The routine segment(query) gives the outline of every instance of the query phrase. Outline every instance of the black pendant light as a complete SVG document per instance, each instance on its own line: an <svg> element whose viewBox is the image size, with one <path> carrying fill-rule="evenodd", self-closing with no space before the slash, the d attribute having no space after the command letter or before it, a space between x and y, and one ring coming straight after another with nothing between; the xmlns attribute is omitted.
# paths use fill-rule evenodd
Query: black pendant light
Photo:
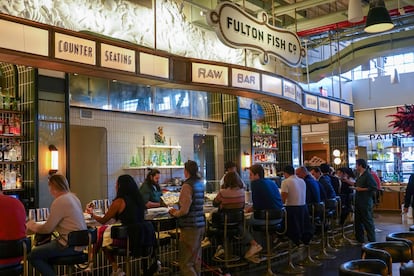
<svg viewBox="0 0 414 276"><path fill-rule="evenodd" d="M392 22L391 18L383 0L371 0L369 10L366 21L366 26L364 31L368 33L377 33L386 31L390 30L395 26Z"/></svg>

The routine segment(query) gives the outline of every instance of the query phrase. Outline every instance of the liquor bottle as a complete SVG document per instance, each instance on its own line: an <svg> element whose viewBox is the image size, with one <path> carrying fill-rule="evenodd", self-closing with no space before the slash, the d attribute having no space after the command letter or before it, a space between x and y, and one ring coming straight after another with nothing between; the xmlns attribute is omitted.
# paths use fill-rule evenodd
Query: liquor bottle
<svg viewBox="0 0 414 276"><path fill-rule="evenodd" d="M181 151L178 151L178 153L176 161L176 165L179 166L181 165Z"/></svg>
<svg viewBox="0 0 414 276"><path fill-rule="evenodd" d="M10 96L7 92L5 96L4 97L4 101L3 99L4 105L4 109L9 110L10 108L10 100L11 102Z"/></svg>
<svg viewBox="0 0 414 276"><path fill-rule="evenodd" d="M4 96L2 91L2 87L0 87L0 109L4 109Z"/></svg>
<svg viewBox="0 0 414 276"><path fill-rule="evenodd" d="M10 129L8 119L5 119L3 127L3 133L6 134L10 134Z"/></svg>
<svg viewBox="0 0 414 276"><path fill-rule="evenodd" d="M16 173L16 189L22 189L23 184L22 183L23 181L22 176L20 172L20 170L21 169L17 168Z"/></svg>

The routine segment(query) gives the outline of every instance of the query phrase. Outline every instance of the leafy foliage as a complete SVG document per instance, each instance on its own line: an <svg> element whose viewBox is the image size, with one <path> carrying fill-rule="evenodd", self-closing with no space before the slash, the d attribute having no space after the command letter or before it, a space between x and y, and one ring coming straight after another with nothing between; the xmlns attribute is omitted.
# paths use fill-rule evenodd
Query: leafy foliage
<svg viewBox="0 0 414 276"><path fill-rule="evenodd" d="M397 108L397 113L386 116L395 118L389 123L389 126L394 128L394 132L402 132L406 133L412 137L414 137L414 105L406 105Z"/></svg>

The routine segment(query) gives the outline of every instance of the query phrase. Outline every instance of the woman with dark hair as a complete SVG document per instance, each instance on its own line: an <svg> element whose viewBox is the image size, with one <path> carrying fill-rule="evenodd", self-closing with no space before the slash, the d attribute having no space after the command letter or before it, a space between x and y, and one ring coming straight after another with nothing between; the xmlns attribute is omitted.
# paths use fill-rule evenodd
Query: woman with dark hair
<svg viewBox="0 0 414 276"><path fill-rule="evenodd" d="M162 194L162 192L159 183L160 175L160 171L157 169L149 169L149 171L145 180L141 186L140 189L141 194L143 198L146 208L154 208L159 207L164 205L161 198Z"/></svg>
<svg viewBox="0 0 414 276"><path fill-rule="evenodd" d="M191 276L201 275L201 265L202 255L201 242L204 236L205 226L205 221L203 209L204 199L204 184L198 172L198 166L196 162L189 159L184 166L184 175L186 179L182 186L179 198L179 210L172 208L169 212L173 217L177 217L180 229L179 256L180 275Z"/></svg>
<svg viewBox="0 0 414 276"><path fill-rule="evenodd" d="M145 205L137 185L132 176L124 174L118 177L116 185L116 196L109 208L107 213L103 217L93 214L93 205L89 204L86 210L87 214L91 214L91 218L102 224L107 224L112 218L126 225L140 223L144 222ZM119 268L115 258L104 247L103 249L112 265L113 271L112 276L125 275L121 268ZM103 231L105 231L106 227L100 227L98 234L98 241L100 236L103 235ZM114 239L113 244L124 246Z"/></svg>

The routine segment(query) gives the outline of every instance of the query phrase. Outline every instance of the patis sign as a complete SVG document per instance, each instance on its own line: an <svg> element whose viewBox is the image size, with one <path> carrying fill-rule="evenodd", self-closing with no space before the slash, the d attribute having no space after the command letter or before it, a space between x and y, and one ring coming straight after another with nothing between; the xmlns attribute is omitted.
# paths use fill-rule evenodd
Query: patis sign
<svg viewBox="0 0 414 276"><path fill-rule="evenodd" d="M296 67L300 65L301 60L305 55L305 49L301 47L300 41L298 37L295 33L279 28L268 25L268 15L264 12L260 13L257 19L248 14L236 5L229 2L222 2L215 10L208 12L207 19L208 24L214 27L219 38L224 44L234 48L246 48L259 51L263 53L262 60L266 64L269 60L269 55L275 56L290 66Z"/></svg>

